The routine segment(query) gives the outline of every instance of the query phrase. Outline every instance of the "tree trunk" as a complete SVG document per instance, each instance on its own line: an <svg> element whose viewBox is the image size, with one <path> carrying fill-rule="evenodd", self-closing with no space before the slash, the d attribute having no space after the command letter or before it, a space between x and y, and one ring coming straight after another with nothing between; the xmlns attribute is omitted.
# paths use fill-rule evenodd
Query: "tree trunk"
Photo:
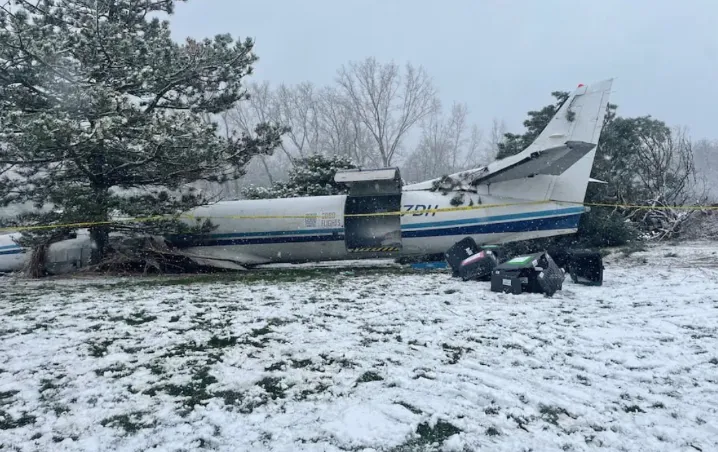
<svg viewBox="0 0 718 452"><path fill-rule="evenodd" d="M49 243L43 243L33 247L29 261L26 270L26 275L31 278L42 278L46 273L46 268L45 266L46 262L47 250L49 246Z"/></svg>
<svg viewBox="0 0 718 452"><path fill-rule="evenodd" d="M99 226L94 226L89 228L90 236L93 246L90 261L90 265L99 265L105 257L107 252L109 241L109 226L101 225Z"/></svg>

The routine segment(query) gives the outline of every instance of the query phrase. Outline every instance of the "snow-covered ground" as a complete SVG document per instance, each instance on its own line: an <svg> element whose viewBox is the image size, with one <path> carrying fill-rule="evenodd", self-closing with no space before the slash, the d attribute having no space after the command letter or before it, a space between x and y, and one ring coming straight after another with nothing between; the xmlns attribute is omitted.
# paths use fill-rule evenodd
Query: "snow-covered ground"
<svg viewBox="0 0 718 452"><path fill-rule="evenodd" d="M410 450L565 451L593 450L718 451L718 243L666 246L629 256L609 255L603 287L578 286L568 280L553 298L527 294L516 296L491 293L488 283L457 281L445 272L409 271L387 263L366 267L279 268L245 275L177 278L52 280L37 282L0 278L0 450L237 450L260 451Z"/></svg>

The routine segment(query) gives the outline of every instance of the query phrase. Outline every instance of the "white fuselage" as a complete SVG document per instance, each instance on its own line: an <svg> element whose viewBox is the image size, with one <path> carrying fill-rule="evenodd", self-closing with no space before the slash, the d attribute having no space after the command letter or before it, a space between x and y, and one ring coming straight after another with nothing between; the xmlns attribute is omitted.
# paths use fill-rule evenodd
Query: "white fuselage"
<svg viewBox="0 0 718 452"><path fill-rule="evenodd" d="M565 234L575 233L584 207L551 202L543 203L529 203L525 200L493 197L466 193L461 208L472 204L476 209L430 212L425 210L452 208L451 200L457 193L442 194L428 191L408 191L401 194L400 208L403 213L397 221L400 227L400 237L389 228L378 231L389 236L387 243L379 236L374 250L351 252L347 242L345 210L347 199L346 195L255 200L227 201L195 209L188 214L209 219L217 227L210 234L189 238L167 237L182 252L207 264L221 267L226 263L248 266L270 263L287 263L406 256L443 253L456 242L468 236L480 244L497 244ZM86 265L90 250L89 236L81 229L77 238L53 244L48 251L51 266L58 274ZM0 236L0 272L19 271L29 255L12 241L13 235ZM384 245L400 240L399 249L392 251L382 251Z"/></svg>
<svg viewBox="0 0 718 452"><path fill-rule="evenodd" d="M436 192L408 191L401 194L401 211L407 213L400 216L401 246L397 252L351 252L347 242L344 216L347 197L343 195L299 198L224 202L197 209L191 213L201 217L209 217L218 228L196 245L184 244L184 251L193 256L232 260L248 264L334 260L443 253L457 241L470 235L478 244L497 244L572 233L576 233L580 216L585 211L582 206L560 204L555 202L531 203L524 200L465 194L462 207L487 205L486 208L425 213L424 210L452 208L451 199L456 193L445 195ZM379 237L376 247L381 249L383 244ZM284 218L262 218L272 216L287 216ZM317 216L301 218L308 214Z"/></svg>

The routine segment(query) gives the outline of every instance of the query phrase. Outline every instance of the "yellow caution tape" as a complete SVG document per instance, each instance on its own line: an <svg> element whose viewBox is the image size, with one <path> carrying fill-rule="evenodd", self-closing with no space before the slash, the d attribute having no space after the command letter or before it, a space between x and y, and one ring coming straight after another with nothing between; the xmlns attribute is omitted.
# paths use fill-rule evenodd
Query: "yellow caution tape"
<svg viewBox="0 0 718 452"><path fill-rule="evenodd" d="M467 211L520 205L525 206L552 203L559 204L571 204L581 206L655 210L718 210L718 205L708 206L661 206L595 203L588 203L561 201L544 200L529 202L493 204L484 204L469 206L459 206L407 211L378 212L357 214L342 214L342 218L388 216L422 215L451 212ZM10 227L0 228L0 232L16 232L47 229L65 228L74 229L94 226L127 223L135 223L183 218L193 220L210 219L304 219L315 218L319 219L323 218L325 214L279 215L239 215L217 216L200 216L187 214L179 215L162 215L102 221L39 225L31 226Z"/></svg>
<svg viewBox="0 0 718 452"><path fill-rule="evenodd" d="M278 215L252 215L202 216L187 214L173 215L131 218L103 221L27 226L0 228L0 232L5 231L12 231L19 232L25 230L35 230L61 228L68 228L73 229L93 226L134 222L142 222L185 218L190 220L213 219L294 219L323 218L324 214ZM473 210L520 205L530 205L551 203L553 201L536 201L534 202L491 204L486 204L471 206L462 206L411 211L396 211L355 214L342 214L342 218L364 217L417 215L427 215L433 213Z"/></svg>

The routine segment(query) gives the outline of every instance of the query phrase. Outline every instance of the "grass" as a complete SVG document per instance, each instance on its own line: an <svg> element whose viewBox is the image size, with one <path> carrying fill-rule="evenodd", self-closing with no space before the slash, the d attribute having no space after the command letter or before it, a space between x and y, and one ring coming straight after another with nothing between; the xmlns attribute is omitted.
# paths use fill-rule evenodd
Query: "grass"
<svg viewBox="0 0 718 452"><path fill-rule="evenodd" d="M433 426L425 422L420 423L415 430L414 437L403 444L391 449L391 452L409 452L432 449L440 445L450 437L463 431L445 420L438 420Z"/></svg>
<svg viewBox="0 0 718 452"><path fill-rule="evenodd" d="M110 427L122 429L125 433L130 434L136 433L142 429L152 428L156 425L156 421L150 422L143 422L142 420L143 416L150 414L142 411L134 411L126 414L117 415L101 420L100 423L103 427Z"/></svg>
<svg viewBox="0 0 718 452"><path fill-rule="evenodd" d="M656 362L661 348L671 349L689 340L704 343L701 357L685 356L694 366L672 366L675 381L692 379L705 388L712 381L699 375L717 367L718 359L709 346L718 333L711 327L680 313L670 321L684 332L668 339L664 330L654 329L662 317L648 318L642 326L652 333L651 350L618 330L630 323L615 315L623 309L636 316L677 305L674 300L647 302L644 296L620 304L602 289L568 288L560 299L549 301L529 297L505 299L485 292L451 289L457 283L447 278L398 278L416 271L394 268L370 268L344 272L331 269L257 270L249 273L125 278L114 284L82 283L79 294L35 303L19 292L23 304L10 306L6 336L18 343L42 343L56 331L57 355L42 356L46 365L24 376L39 396L35 401L8 384L0 394L0 425L25 442L38 433L41 419L61 418L70 426L85 411L99 414L93 422L113 431L104 433L125 444L171 430L174 425L197 427L197 435L177 448L227 448L227 441L236 441L230 427L212 435L212 421L250 424L256 448L287 440L263 425L298 413L295 440L358 451L364 447L397 452L441 449L448 439L468 442L464 450L502 444L520 435L557 435L555 446L569 450L600 446L615 427L617 436L626 434L625 423L647 411L660 420L680 412L678 423L700 425L710 418L702 412L687 414L680 406L691 394L674 384L656 382L652 397L622 381L609 412L576 420L563 406L572 406L567 397L553 397L540 389L557 385L575 391L599 392L617 383L610 374L642 374L641 360ZM383 445L361 446L325 432L325 424L340 420L345 404L363 410L362 405L391 405L400 412L394 448ZM600 375L588 361L597 349L575 332L576 328L604 328L594 320L605 316L616 321L616 337L595 336L594 343L623 350L600 361L607 373ZM42 433L38 443L52 450L52 434L60 441L76 434L71 427ZM62 367L75 366L84 370L82 379ZM650 371L662 377L669 366L657 366ZM0 372L7 381L17 364ZM517 373L523 376L518 387L511 381ZM445 410L437 399L448 400ZM676 439L666 436L666 445Z"/></svg>

